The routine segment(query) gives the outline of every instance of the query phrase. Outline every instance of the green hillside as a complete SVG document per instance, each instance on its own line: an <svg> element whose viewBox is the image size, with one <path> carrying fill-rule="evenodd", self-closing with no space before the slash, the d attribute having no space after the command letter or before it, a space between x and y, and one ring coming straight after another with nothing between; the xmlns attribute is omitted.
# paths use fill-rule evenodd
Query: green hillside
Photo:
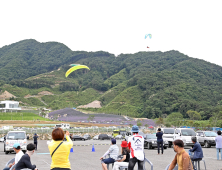
<svg viewBox="0 0 222 170"><path fill-rule="evenodd" d="M189 118L187 111L191 110L200 112L202 119L209 119L215 111L215 108L222 105L222 69L221 67L202 60L192 58L177 51L159 52L141 52L133 54L122 54L116 57L112 54L102 51L96 52L72 51L63 44L54 42L40 43L34 40L26 40L4 47L0 49L0 93L6 90L14 95L26 105L44 107L55 109L67 107L74 107L87 104L95 100L102 101L102 108L98 109L87 109L97 112L119 114L125 114L129 116L155 118L175 112L180 112L184 118ZM88 66L91 70L82 69L71 73L67 79L64 75L72 63L84 64ZM47 91L54 94L29 98L23 98L27 95L36 95L42 91Z"/></svg>

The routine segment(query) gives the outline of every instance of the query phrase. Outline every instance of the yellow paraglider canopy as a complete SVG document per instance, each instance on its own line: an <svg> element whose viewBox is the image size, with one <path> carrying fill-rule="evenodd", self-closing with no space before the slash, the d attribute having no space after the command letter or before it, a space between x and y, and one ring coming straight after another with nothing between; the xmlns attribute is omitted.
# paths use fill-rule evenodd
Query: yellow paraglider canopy
<svg viewBox="0 0 222 170"><path fill-rule="evenodd" d="M76 70L85 68L89 70L90 70L87 66L83 65L77 65L71 68L66 72L65 76L68 77L68 75L72 73L72 72Z"/></svg>

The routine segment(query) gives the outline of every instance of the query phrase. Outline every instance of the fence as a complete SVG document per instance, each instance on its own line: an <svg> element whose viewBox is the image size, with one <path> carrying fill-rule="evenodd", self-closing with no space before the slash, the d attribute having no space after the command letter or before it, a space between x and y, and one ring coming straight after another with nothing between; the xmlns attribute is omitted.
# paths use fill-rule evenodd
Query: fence
<svg viewBox="0 0 222 170"><path fill-rule="evenodd" d="M66 129L71 133L101 133L114 132L112 131L118 128L79 128L75 129L77 128L73 128L71 129ZM8 132L9 131L26 131L27 134L33 134L35 133L40 134L44 134L46 133L51 134L53 130L54 129L22 129L20 130L0 130L0 134L7 134ZM126 129L126 131L130 131L132 129Z"/></svg>

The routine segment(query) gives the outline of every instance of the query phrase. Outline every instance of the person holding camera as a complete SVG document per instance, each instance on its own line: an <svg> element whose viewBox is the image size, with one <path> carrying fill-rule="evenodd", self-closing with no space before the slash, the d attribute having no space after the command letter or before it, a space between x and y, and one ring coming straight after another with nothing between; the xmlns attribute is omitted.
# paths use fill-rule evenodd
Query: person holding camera
<svg viewBox="0 0 222 170"><path fill-rule="evenodd" d="M68 132L67 130L65 135L64 132L61 128L57 128L52 131L52 142L49 143L48 146L52 160L51 166L51 170L70 170L71 168L70 162L69 159L70 149L72 148L73 144L69 136L69 130ZM66 141L64 141L64 136L66 136Z"/></svg>

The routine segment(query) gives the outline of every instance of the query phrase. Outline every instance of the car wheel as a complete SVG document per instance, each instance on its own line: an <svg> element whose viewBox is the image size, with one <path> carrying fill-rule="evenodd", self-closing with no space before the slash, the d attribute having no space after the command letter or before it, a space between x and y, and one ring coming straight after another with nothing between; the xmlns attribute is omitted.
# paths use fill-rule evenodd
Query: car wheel
<svg viewBox="0 0 222 170"><path fill-rule="evenodd" d="M167 147L164 147L164 149L167 149Z"/></svg>
<svg viewBox="0 0 222 170"><path fill-rule="evenodd" d="M168 143L169 149L170 147L171 149L172 145L169 141Z"/></svg>
<svg viewBox="0 0 222 170"><path fill-rule="evenodd" d="M208 142L206 140L204 143L204 147L206 148L210 148L210 146Z"/></svg>
<svg viewBox="0 0 222 170"><path fill-rule="evenodd" d="M75 141L75 139L72 140Z"/></svg>
<svg viewBox="0 0 222 170"><path fill-rule="evenodd" d="M5 154L8 154L10 152L6 151Z"/></svg>
<svg viewBox="0 0 222 170"><path fill-rule="evenodd" d="M151 146L149 142L147 145L148 150L149 149L151 149Z"/></svg>

